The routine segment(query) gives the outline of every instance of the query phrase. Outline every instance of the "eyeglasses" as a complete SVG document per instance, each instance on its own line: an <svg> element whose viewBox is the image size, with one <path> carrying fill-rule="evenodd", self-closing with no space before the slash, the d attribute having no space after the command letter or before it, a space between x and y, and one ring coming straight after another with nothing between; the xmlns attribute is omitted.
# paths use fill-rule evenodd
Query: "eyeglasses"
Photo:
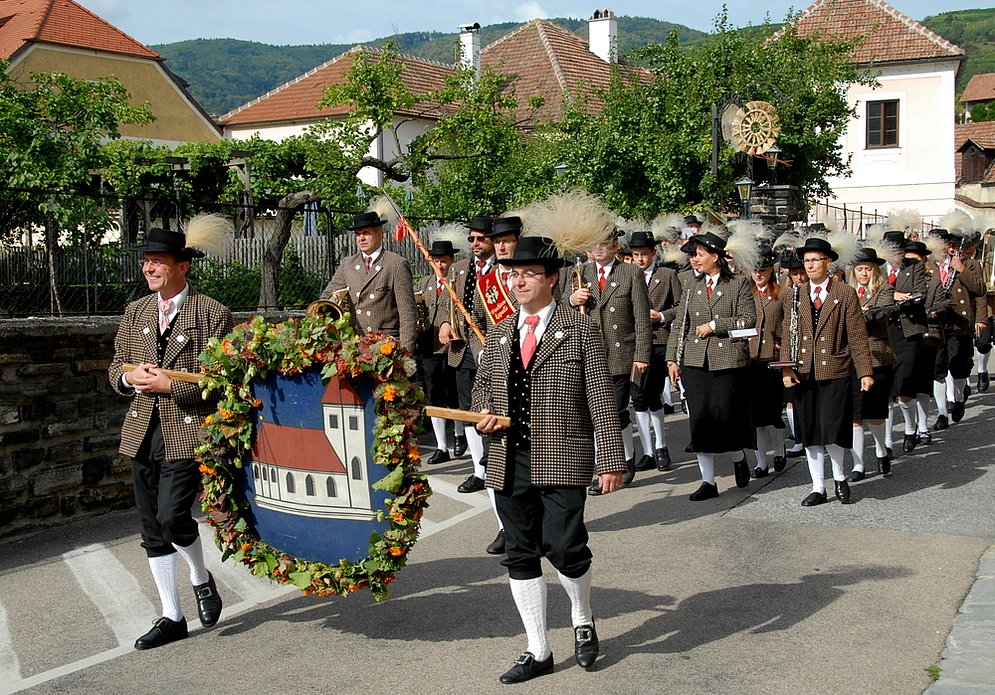
<svg viewBox="0 0 995 695"><path fill-rule="evenodd" d="M537 272L532 270L516 271L512 270L509 274L509 278L512 280L516 280L519 278L523 278L530 280L540 277L545 277L547 273L541 272Z"/></svg>
<svg viewBox="0 0 995 695"><path fill-rule="evenodd" d="M467 239L470 243L482 242L486 240L486 236L468 236Z"/></svg>
<svg viewBox="0 0 995 695"><path fill-rule="evenodd" d="M815 264L830 260L828 257L821 257L819 258L807 258L803 259L803 264Z"/></svg>

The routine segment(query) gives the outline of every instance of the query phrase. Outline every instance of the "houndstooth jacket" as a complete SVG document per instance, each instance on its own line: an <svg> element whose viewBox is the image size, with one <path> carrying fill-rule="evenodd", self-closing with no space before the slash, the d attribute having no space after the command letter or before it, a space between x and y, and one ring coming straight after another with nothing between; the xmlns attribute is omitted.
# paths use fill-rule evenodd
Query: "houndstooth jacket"
<svg viewBox="0 0 995 695"><path fill-rule="evenodd" d="M419 335L420 356L442 355L446 351L446 347L439 342L437 323L442 315L443 299L447 292L443 287L441 293L436 292L439 285L437 276L433 273L427 276L420 281L416 294L420 293L427 310L427 323L426 330L428 335Z"/></svg>
<svg viewBox="0 0 995 695"><path fill-rule="evenodd" d="M115 354L108 371L111 386L118 394L132 397L122 429L120 453L135 458L147 432L154 406L158 409L168 461L193 458L199 431L205 416L215 411L213 402L203 400L199 385L172 380L170 394L144 394L122 386L123 363L152 363L166 369L199 372L199 356L212 337L222 338L233 330L232 313L223 305L191 288L174 321L162 362L158 360L159 338L158 294L150 294L132 303L127 307L115 338Z"/></svg>
<svg viewBox="0 0 995 695"><path fill-rule="evenodd" d="M595 472L595 438L598 444L597 473L625 471L625 464L618 415L601 340L591 319L558 303L537 347L531 366L531 481L535 486L583 486L589 484ZM512 346L519 316L518 312L490 329L473 390L473 410L505 415L509 407L508 383ZM509 464L506 429L491 435L486 482L489 487L503 490Z"/></svg>
<svg viewBox="0 0 995 695"><path fill-rule="evenodd" d="M660 312L664 312L678 305L681 299L681 285L675 270L661 266L656 266L651 275L647 289L650 308ZM670 322L651 322L652 334L652 342L654 346L667 346L671 326Z"/></svg>
<svg viewBox="0 0 995 695"><path fill-rule="evenodd" d="M888 326L889 316L866 320L868 344L870 350L872 367L876 368L894 364L896 359ZM895 301L894 297L895 289L884 281L876 293L865 298L861 305L861 311L894 305ZM898 314L897 307L893 313Z"/></svg>
<svg viewBox="0 0 995 695"><path fill-rule="evenodd" d="M901 311L890 318L891 323L899 322L904 336L908 338L921 335L926 332L926 317L924 300L917 302L907 302L902 306ZM919 294L925 295L927 290L927 278L924 265L920 261L916 261L911 264L896 268L897 272L894 292L898 293ZM886 265L883 269L885 276L891 271Z"/></svg>
<svg viewBox="0 0 995 695"><path fill-rule="evenodd" d="M684 336L683 356L679 366L704 367L713 371L744 367L750 364L749 346L746 340L734 341L729 339L729 331L736 328L754 328L756 320L755 307L749 280L742 276L727 277L721 276L711 297L707 297L706 286L707 276L696 277L688 275L682 292L689 294L683 298L672 328L668 343L667 360L677 362L677 353L682 332ZM697 326L715 321L714 333L704 338L696 337L695 330Z"/></svg>
<svg viewBox="0 0 995 695"><path fill-rule="evenodd" d="M806 281L799 288L798 324L799 328L797 357L800 363L796 370L797 374L804 379L814 370L816 380L823 381L849 377L854 369L858 378L873 375L866 325L855 290L844 282L833 279L830 283L819 317L818 326L813 326L810 283ZM792 299L793 294L788 287L781 295L784 306L784 320L782 326L781 360L790 360Z"/></svg>
<svg viewBox="0 0 995 695"><path fill-rule="evenodd" d="M379 331L398 339L402 347L415 354L417 331L417 309L415 303L411 271L408 262L397 254L383 249L370 271L366 273L362 253L345 259L321 294L320 299L328 299L336 289L348 288L354 311L353 318L354 323L362 333Z"/></svg>
<svg viewBox="0 0 995 695"><path fill-rule="evenodd" d="M763 362L770 362L778 357L781 338L780 334L783 317L783 305L780 299L772 299L769 291L762 295L758 291L753 294L756 318L757 337L749 338L749 348L751 359Z"/></svg>

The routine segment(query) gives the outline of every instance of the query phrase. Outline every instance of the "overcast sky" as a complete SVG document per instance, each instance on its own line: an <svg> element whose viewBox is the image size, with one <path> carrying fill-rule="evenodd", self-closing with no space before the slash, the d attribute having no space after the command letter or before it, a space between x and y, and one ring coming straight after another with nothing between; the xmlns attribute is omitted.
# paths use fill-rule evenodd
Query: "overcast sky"
<svg viewBox="0 0 995 695"><path fill-rule="evenodd" d="M610 7L618 15L652 17L708 32L725 3L732 25L761 24L768 13L773 22L781 21L789 9L802 10L809 4L778 0L701 0L697 2L634 0L619 1L591 0L582 3L575 0L364 0L345 2L318 0L116 0L76 0L78 2L144 44L160 44L196 38L236 38L280 45L315 44L353 44L398 33L422 31L455 32L458 24L477 22L483 25L501 22L519 22L538 17L562 17L589 18L598 7ZM989 7L993 0L897 0L892 6L916 20L947 11Z"/></svg>

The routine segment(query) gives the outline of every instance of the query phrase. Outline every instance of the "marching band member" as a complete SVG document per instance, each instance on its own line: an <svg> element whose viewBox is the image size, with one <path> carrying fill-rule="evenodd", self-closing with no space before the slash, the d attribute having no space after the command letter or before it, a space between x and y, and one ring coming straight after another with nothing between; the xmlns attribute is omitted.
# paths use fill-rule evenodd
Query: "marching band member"
<svg viewBox="0 0 995 695"><path fill-rule="evenodd" d="M791 292L794 286L801 286L807 282L808 277L802 260L795 253L793 248L780 259L780 267L785 276L782 286L782 292ZM787 423L793 442L792 446L786 452L786 456L792 458L804 455L805 451L796 422L794 407L794 391L790 389L783 389L785 402L785 414Z"/></svg>
<svg viewBox="0 0 995 695"><path fill-rule="evenodd" d="M905 257L923 264L923 273L926 278L926 287L924 303L927 319L926 329L913 371L916 377L917 388L916 401L916 445L927 445L931 443L931 434L929 430L929 403L933 396L933 375L936 365L938 347L943 343L942 333L943 315L949 302L949 296L940 281L936 263L928 262L928 257L932 252L926 243L919 241L909 241L905 247Z"/></svg>
<svg viewBox="0 0 995 695"><path fill-rule="evenodd" d="M749 340L750 357L752 361L750 372L750 401L753 424L756 429L757 446L755 450L757 461L752 477L761 478L768 475L767 450L774 449L773 467L776 472L782 471L786 464L786 457L781 414L784 404L784 391L779 372L769 368L771 362L779 356L783 315L783 306L780 299L782 287L774 279L775 254L769 249L761 249L760 260L751 274L757 335Z"/></svg>
<svg viewBox="0 0 995 695"><path fill-rule="evenodd" d="M709 231L690 238L681 249L687 253L698 277L687 277L682 290L683 299L668 340L667 361L672 383L682 378L688 405L692 448L696 454L702 478L701 486L688 498L693 502L718 497L718 489L714 479L715 458L718 453L733 452L737 459L733 461L736 485L741 488L749 484L750 476L744 449L755 448L755 432L745 404L749 403L749 348L747 342L731 340L730 330L755 327L755 313L749 279L731 274L724 240Z"/></svg>
<svg viewBox="0 0 995 695"><path fill-rule="evenodd" d="M807 507L827 502L824 478L825 455L831 458L836 497L844 504L850 503L850 491L843 468L844 449L852 447L852 406L851 380L853 371L860 380L861 390L869 390L874 383L865 323L855 291L844 283L830 281L829 266L840 258L827 239L810 238L795 252L805 265L808 282L783 294L785 320L782 329L781 360L796 365L782 369L783 385L794 390L796 425L805 447L812 483L812 491L801 503Z"/></svg>

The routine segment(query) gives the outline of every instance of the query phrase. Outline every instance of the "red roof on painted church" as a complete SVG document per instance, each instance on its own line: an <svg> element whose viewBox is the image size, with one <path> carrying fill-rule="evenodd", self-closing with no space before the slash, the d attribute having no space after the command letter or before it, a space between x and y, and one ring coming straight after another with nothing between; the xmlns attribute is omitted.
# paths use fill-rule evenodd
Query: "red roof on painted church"
<svg viewBox="0 0 995 695"><path fill-rule="evenodd" d="M363 406L363 402L355 391L347 378L340 376L335 376L330 379L322 398L321 403L326 404L339 404Z"/></svg>
<svg viewBox="0 0 995 695"><path fill-rule="evenodd" d="M27 43L39 42L70 46L155 59L160 59L156 53L72 0L0 0L0 58L9 58Z"/></svg>
<svg viewBox="0 0 995 695"><path fill-rule="evenodd" d="M257 435L253 453L254 460L267 464L295 469L333 473L345 473L346 469L328 440L323 430L287 427L268 422L263 422Z"/></svg>

